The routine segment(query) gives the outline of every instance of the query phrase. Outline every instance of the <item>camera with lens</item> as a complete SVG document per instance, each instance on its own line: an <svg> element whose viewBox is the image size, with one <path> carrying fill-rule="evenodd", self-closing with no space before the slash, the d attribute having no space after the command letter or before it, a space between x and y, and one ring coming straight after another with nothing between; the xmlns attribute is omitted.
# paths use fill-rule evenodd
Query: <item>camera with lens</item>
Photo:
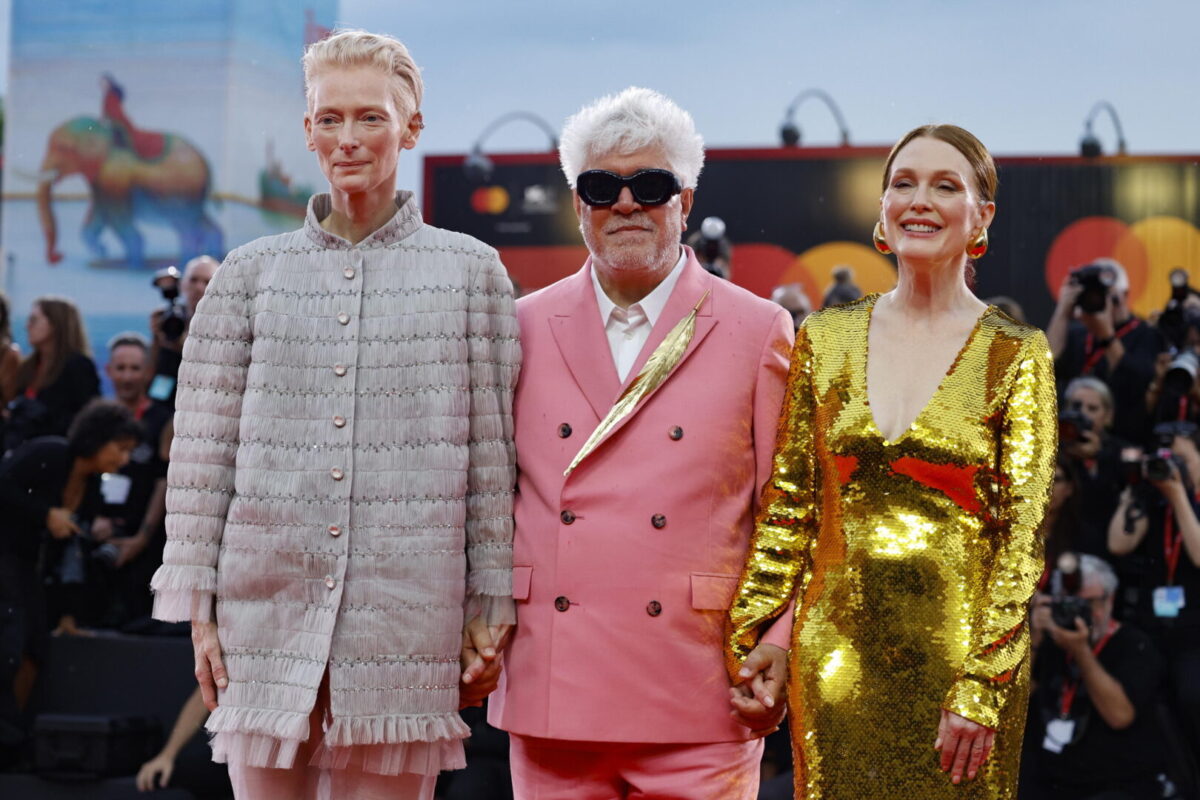
<svg viewBox="0 0 1200 800"><path fill-rule="evenodd" d="M1163 422L1155 426L1154 431L1156 446L1153 451L1142 457L1142 474L1148 481L1164 481L1169 479L1172 473L1172 464L1180 475L1180 479L1186 484L1190 481L1185 463L1172 450L1175 438L1179 436L1190 437L1196 432L1196 425L1188 421Z"/></svg>
<svg viewBox="0 0 1200 800"><path fill-rule="evenodd" d="M1103 264L1089 264L1077 268L1070 273L1071 280L1082 288L1075 303L1084 313L1098 313L1103 311L1107 308L1109 301L1109 294L1116 281L1116 277L1111 268Z"/></svg>
<svg viewBox="0 0 1200 800"><path fill-rule="evenodd" d="M1091 419L1078 408L1072 405L1062 411L1058 418L1060 442L1076 442L1085 440L1083 434L1092 430L1094 426Z"/></svg>
<svg viewBox="0 0 1200 800"><path fill-rule="evenodd" d="M1158 327L1173 346L1180 348L1186 347L1191 330L1200 331L1200 311L1187 305L1189 297L1200 296L1200 292L1190 286L1188 272L1181 268L1176 268L1170 273L1171 295L1158 320Z"/></svg>
<svg viewBox="0 0 1200 800"><path fill-rule="evenodd" d="M1090 600L1078 596L1082 586L1082 575L1079 558L1076 553L1067 551L1060 555L1054 571L1051 576L1051 593L1050 612L1052 621L1059 627L1069 630L1076 630L1076 619L1082 619L1090 632L1092 621Z"/></svg>
<svg viewBox="0 0 1200 800"><path fill-rule="evenodd" d="M181 273L173 266L169 266L156 272L151 284L158 289L166 303L166 307L163 311L160 321L160 330L162 335L166 340L174 342L181 338L187 327L187 312L186 307L180 300L180 289Z"/></svg>

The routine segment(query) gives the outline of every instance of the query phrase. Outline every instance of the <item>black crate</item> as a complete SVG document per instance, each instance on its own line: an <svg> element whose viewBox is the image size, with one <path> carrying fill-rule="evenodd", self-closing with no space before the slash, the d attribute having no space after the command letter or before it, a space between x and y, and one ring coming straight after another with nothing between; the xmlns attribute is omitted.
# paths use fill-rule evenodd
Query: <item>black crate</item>
<svg viewBox="0 0 1200 800"><path fill-rule="evenodd" d="M82 779L135 774L142 763L156 755L162 744L161 726L155 718L140 716L57 714L44 713L37 716L34 723L34 770L43 776L70 779Z"/></svg>

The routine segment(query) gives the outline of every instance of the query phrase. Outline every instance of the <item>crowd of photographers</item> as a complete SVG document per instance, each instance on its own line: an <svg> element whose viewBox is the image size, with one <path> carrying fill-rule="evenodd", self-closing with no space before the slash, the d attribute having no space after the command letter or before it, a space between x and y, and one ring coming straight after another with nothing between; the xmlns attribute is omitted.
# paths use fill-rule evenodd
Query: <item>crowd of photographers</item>
<svg viewBox="0 0 1200 800"><path fill-rule="evenodd" d="M1032 613L1034 687L1025 738L1021 798L1112 800L1195 796L1195 765L1200 753L1200 522L1197 517L1200 482L1200 394L1196 382L1200 348L1200 294L1190 288L1183 269L1171 274L1172 295L1164 310L1143 320L1128 308L1129 281L1119 262L1102 260L1074 270L1064 282L1047 333L1055 359L1060 395L1060 448L1051 503L1045 522L1047 567Z"/></svg>
<svg viewBox="0 0 1200 800"><path fill-rule="evenodd" d="M3 404L3 457L0 461L0 518L5 519L5 535L0 538L0 767L23 758L29 720L25 712L39 672L44 669L49 635L76 635L90 629L181 633L151 620L150 578L161 561L164 542L166 475L171 439L175 383L189 320L219 262L203 256L188 263L182 275L172 267L157 274L154 281L165 303L151 315L147 332L120 333L108 342L105 369L113 395L101 398L101 383L78 308L66 297L44 296L34 300L26 324L29 353L23 356L12 340L8 302L0 295L0 400Z"/></svg>

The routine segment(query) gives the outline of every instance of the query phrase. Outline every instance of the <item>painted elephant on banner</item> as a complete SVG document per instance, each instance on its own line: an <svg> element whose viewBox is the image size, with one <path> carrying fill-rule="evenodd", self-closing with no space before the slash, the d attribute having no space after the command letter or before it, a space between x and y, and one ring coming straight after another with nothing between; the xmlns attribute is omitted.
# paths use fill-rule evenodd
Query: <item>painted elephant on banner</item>
<svg viewBox="0 0 1200 800"><path fill-rule="evenodd" d="M97 259L108 257L101 235L106 228L111 229L122 243L129 267L145 266L144 239L134 222L155 222L173 227L180 239L179 264L201 254L224 256L222 231L205 212L212 182L207 160L192 143L172 133L162 134L163 148L154 158L143 158L123 144L111 121L81 116L65 122L51 133L40 171L37 198L46 247L47 262L56 263L63 258L57 247L57 226L52 206L51 190L54 183L69 175L80 174L88 181L92 200L82 231L83 240Z"/></svg>

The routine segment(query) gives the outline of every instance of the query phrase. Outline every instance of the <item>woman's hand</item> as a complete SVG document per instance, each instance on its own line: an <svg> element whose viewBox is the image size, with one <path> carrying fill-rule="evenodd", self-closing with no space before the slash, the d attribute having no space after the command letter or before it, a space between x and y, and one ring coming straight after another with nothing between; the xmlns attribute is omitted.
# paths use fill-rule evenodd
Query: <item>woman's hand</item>
<svg viewBox="0 0 1200 800"><path fill-rule="evenodd" d="M760 644L750 653L739 672L739 682L730 688L731 715L736 722L743 725L759 736L764 736L777 729L785 713L787 665L787 651L773 644Z"/></svg>
<svg viewBox="0 0 1200 800"><path fill-rule="evenodd" d="M460 708L481 705L484 699L497 688L502 668L501 652L507 641L511 629L509 625L487 626L481 617L476 616L464 625L460 655L461 676L460 681Z"/></svg>
<svg viewBox="0 0 1200 800"><path fill-rule="evenodd" d="M56 539L65 539L80 533L80 528L72 519L72 513L66 508L59 507L50 509L46 517L45 524L51 536Z"/></svg>
<svg viewBox="0 0 1200 800"><path fill-rule="evenodd" d="M994 731L948 710L942 709L937 738L933 749L941 752L940 769L944 772L950 771L952 783L958 784L962 781L964 769L968 780L974 780L980 767L990 755L994 742Z"/></svg>
<svg viewBox="0 0 1200 800"><path fill-rule="evenodd" d="M136 785L139 792L147 792L162 788L166 788L173 772L175 759L163 752L141 766L136 777Z"/></svg>
<svg viewBox="0 0 1200 800"><path fill-rule="evenodd" d="M195 673L205 707L210 711L214 711L218 705L218 689L222 690L228 687L228 677L222 658L216 622L191 622L193 648L195 659Z"/></svg>

